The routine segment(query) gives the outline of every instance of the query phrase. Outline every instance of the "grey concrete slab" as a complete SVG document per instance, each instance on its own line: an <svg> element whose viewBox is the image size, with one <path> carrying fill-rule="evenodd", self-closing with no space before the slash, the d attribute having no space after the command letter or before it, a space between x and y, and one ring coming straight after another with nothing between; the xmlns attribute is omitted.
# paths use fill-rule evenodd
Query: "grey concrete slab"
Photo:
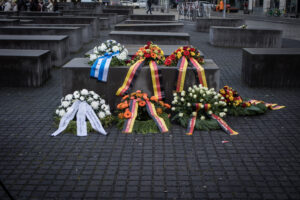
<svg viewBox="0 0 300 200"><path fill-rule="evenodd" d="M21 22L17 19L0 19L0 26L8 26L19 25L20 23Z"/></svg>
<svg viewBox="0 0 300 200"><path fill-rule="evenodd" d="M246 23L245 22L243 19L239 18L226 18L212 17L210 18L197 18L196 21L196 30L200 32L209 32L210 25L211 26L218 26L235 27L240 26Z"/></svg>
<svg viewBox="0 0 300 200"><path fill-rule="evenodd" d="M50 76L50 70L52 66L51 63L51 55L49 50L30 50L8 49L0 49L0 86L12 87L16 86L27 87L36 87L40 86L47 81Z"/></svg>
<svg viewBox="0 0 300 200"><path fill-rule="evenodd" d="M128 15L126 16L133 14L133 10L131 9L125 9L109 8L103 8L102 11L104 13L117 13L119 15Z"/></svg>
<svg viewBox="0 0 300 200"><path fill-rule="evenodd" d="M249 48L280 48L282 45L282 31L274 29L259 29L249 28L243 29L235 27L214 26L210 26L209 39L210 44L215 46L226 47Z"/></svg>
<svg viewBox="0 0 300 200"><path fill-rule="evenodd" d="M243 81L248 85L252 87L300 87L300 70L299 66L300 58L300 48L244 48L243 51L242 77Z"/></svg>
<svg viewBox="0 0 300 200"><path fill-rule="evenodd" d="M0 34L9 35L38 35L68 35L69 37L69 47L71 52L75 52L79 51L83 44L82 38L83 39L81 28L82 27L50 27L30 26L2 26L4 27L0 27Z"/></svg>
<svg viewBox="0 0 300 200"><path fill-rule="evenodd" d="M103 94L106 98L107 102L110 104L111 108L115 108L120 99L120 98L115 96L115 93L122 84L129 68L128 66L110 67L107 82L105 83L97 81L97 79L89 77L91 67L88 63L89 59L87 58L75 58L63 66L62 77L62 81L63 95L68 94L72 92L81 88L85 88ZM163 79L163 86L165 90L166 98L166 102L170 103L173 97L173 90L176 84L177 76L177 67L169 67L161 66L161 70ZM139 73L139 75L136 79L132 89L132 91L136 91L137 89L141 89L149 94L153 94L153 91L149 66L144 66ZM220 76L219 67L211 60L205 60L206 63L203 65L207 79L209 87L219 88L219 82ZM192 68L188 68L185 87L191 86L196 83L195 76Z"/></svg>
<svg viewBox="0 0 300 200"><path fill-rule="evenodd" d="M32 11L22 11L17 14L20 16L62 16L63 14L63 13L59 11L53 12L48 12Z"/></svg>
<svg viewBox="0 0 300 200"><path fill-rule="evenodd" d="M93 38L93 34L91 25L87 24L37 24L27 23L23 24L23 23L20 25L25 26L29 26L48 27L81 27L82 35L82 39L83 43L87 43L91 41Z"/></svg>
<svg viewBox="0 0 300 200"><path fill-rule="evenodd" d="M183 32L183 28L184 24L182 23L156 23L158 24L152 23L154 24L118 24L114 26L115 30L120 31L138 31L155 32Z"/></svg>
<svg viewBox="0 0 300 200"><path fill-rule="evenodd" d="M169 14L155 14L151 15L143 14L134 14L129 16L129 18L132 20L155 20L170 21L174 21L175 19L175 15Z"/></svg>
<svg viewBox="0 0 300 200"><path fill-rule="evenodd" d="M54 66L61 66L69 60L70 53L69 46L69 41L68 36L62 35L58 35L54 36L50 35L0 35L0 48L5 49L34 49L49 50L51 51L51 55L52 63Z"/></svg>
<svg viewBox="0 0 300 200"><path fill-rule="evenodd" d="M151 41L157 44L173 44L184 45L189 44L190 38L189 34L187 33L164 32L145 32L125 31L111 31L109 35L110 35L110 37L118 41L120 41L124 44L144 44L148 41Z"/></svg>
<svg viewBox="0 0 300 200"><path fill-rule="evenodd" d="M153 24L164 23L178 23L178 21L170 21L154 20L135 20L127 19L129 20L125 20L124 23L127 24L151 24L155 23Z"/></svg>

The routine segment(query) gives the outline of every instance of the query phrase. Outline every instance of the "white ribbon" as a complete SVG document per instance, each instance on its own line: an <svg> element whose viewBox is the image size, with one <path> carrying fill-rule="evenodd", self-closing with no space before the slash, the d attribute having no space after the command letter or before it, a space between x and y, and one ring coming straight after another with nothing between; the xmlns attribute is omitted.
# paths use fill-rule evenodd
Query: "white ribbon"
<svg viewBox="0 0 300 200"><path fill-rule="evenodd" d="M82 102L78 100L76 100L71 107L67 113L62 117L60 122L59 127L55 132L50 135L52 136L56 136L58 135L66 129L69 123L75 116L75 115L77 111L76 119L77 117L77 136L87 136L87 132L86 117L90 122L93 129L100 133L104 135L107 135L107 133L104 129L100 121L91 106L84 101L85 102Z"/></svg>

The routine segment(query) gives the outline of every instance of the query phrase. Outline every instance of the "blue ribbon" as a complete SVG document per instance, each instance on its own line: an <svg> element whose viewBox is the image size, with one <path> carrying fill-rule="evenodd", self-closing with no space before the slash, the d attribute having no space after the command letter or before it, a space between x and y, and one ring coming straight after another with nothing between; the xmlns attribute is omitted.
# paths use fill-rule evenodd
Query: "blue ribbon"
<svg viewBox="0 0 300 200"><path fill-rule="evenodd" d="M91 77L96 78L100 81L105 82L107 81L108 72L110 63L113 56L115 56L119 54L119 51L111 53L106 53L102 56L97 58L93 64L91 68L90 75Z"/></svg>

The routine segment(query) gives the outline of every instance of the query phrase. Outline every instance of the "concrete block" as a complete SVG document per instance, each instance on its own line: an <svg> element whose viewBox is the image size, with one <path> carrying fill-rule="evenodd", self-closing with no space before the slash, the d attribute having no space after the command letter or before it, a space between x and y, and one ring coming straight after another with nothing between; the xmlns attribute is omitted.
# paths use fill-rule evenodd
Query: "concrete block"
<svg viewBox="0 0 300 200"><path fill-rule="evenodd" d="M243 29L235 27L212 26L211 26L210 28L209 37L210 44L214 46L227 47L237 47L241 48L245 47L254 48L280 48L282 44L282 30L268 29L253 29L251 28Z"/></svg>
<svg viewBox="0 0 300 200"><path fill-rule="evenodd" d="M62 16L63 14L63 13L58 11L54 12L48 12L32 11L21 11L20 13L19 11L19 16Z"/></svg>
<svg viewBox="0 0 300 200"><path fill-rule="evenodd" d="M62 35L58 35L54 36L50 35L0 35L0 48L3 49L31 49L50 50L51 52L51 56L52 64L55 66L61 66L69 60L70 53L69 48L69 41L68 36Z"/></svg>
<svg viewBox="0 0 300 200"><path fill-rule="evenodd" d="M124 44L146 44L147 41L151 41L157 44L164 44L188 45L190 42L190 35L187 33L167 32L145 32L125 31L113 31L109 33L110 37L110 38L114 39L123 43Z"/></svg>
<svg viewBox="0 0 300 200"><path fill-rule="evenodd" d="M40 86L50 77L51 61L51 55L49 50L30 50L8 49L0 49L0 86L13 87L17 86L26 87L36 87Z"/></svg>
<svg viewBox="0 0 300 200"><path fill-rule="evenodd" d="M158 32L183 32L184 23L156 23L158 24L152 23L154 24L119 24L115 25L115 30L120 31L135 31Z"/></svg>
<svg viewBox="0 0 300 200"><path fill-rule="evenodd" d="M62 73L62 79L63 95L67 94L79 89L85 88L89 90L93 90L104 97L113 109L121 99L115 95L117 90L122 84L129 68L130 67L125 66L115 67L110 67L110 70L108 74L108 82L105 83L97 81L97 79L90 77L90 65L88 65L88 58L75 58L63 66ZM176 67L169 67L161 66L161 70L163 78L163 87L165 88L166 98L166 102L170 103L172 99L172 95L177 79L177 71ZM131 91L134 91L141 88L144 92L148 92L151 96L153 93L153 91L149 66L144 66L141 70ZM206 60L206 64L202 65L204 66L206 75L209 87L214 87L215 89L219 89L219 82L220 74L218 66L211 60ZM196 83L194 73L192 68L188 68L185 87L188 87Z"/></svg>
<svg viewBox="0 0 300 200"><path fill-rule="evenodd" d="M242 79L248 86L253 87L300 87L300 70L299 66L300 60L300 48L243 48L242 73Z"/></svg>
<svg viewBox="0 0 300 200"><path fill-rule="evenodd" d="M0 27L3 26L12 26L19 25L20 24L20 20L16 19L0 19Z"/></svg>
<svg viewBox="0 0 300 200"><path fill-rule="evenodd" d="M125 20L124 23L127 24L156 24L161 23L165 24L174 23L178 23L178 21L170 21L154 20L134 20L128 19L130 20Z"/></svg>
<svg viewBox="0 0 300 200"><path fill-rule="evenodd" d="M233 27L237 27L242 25L246 23L245 22L244 19L232 18L220 18L214 17L212 18L197 18L196 25L196 30L199 32L209 32L210 25L211 26L222 26Z"/></svg>
<svg viewBox="0 0 300 200"><path fill-rule="evenodd" d="M151 15L143 14L133 14L129 16L130 20L153 20L170 21L174 21L175 19L175 15L167 14L163 15L155 14Z"/></svg>

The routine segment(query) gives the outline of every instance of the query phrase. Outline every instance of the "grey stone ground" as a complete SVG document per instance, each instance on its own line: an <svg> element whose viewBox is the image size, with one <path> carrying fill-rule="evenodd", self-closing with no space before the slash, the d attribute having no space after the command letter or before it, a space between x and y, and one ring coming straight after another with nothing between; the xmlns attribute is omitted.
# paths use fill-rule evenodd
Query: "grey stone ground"
<svg viewBox="0 0 300 200"><path fill-rule="evenodd" d="M191 136L185 136L185 130L177 126L173 126L170 133L164 134L122 134L114 127L108 130L110 133L107 137L93 132L86 137L77 137L71 134L67 133L54 138L49 136L56 129L53 125L52 115L61 98L60 69L52 70L52 78L43 86L39 88L0 88L0 179L16 199L202 199L300 199L300 108L299 104L300 94L300 89L284 89L250 88L241 82L241 49L211 47L208 43L208 33L195 33L193 23L188 22L184 29L192 35L191 43L204 52L206 58L212 58L221 67L221 85L227 84L235 88L244 96L285 105L285 109L268 112L264 115L251 117L229 117L225 120L240 134L236 136L229 136L221 131L197 131ZM98 41L108 38L103 37L86 46L80 53L72 56L81 56ZM285 39L284 44L285 48L292 45L300 47L299 41ZM9 199L1 189L0 199ZM222 140L228 140L230 143L222 144Z"/></svg>

